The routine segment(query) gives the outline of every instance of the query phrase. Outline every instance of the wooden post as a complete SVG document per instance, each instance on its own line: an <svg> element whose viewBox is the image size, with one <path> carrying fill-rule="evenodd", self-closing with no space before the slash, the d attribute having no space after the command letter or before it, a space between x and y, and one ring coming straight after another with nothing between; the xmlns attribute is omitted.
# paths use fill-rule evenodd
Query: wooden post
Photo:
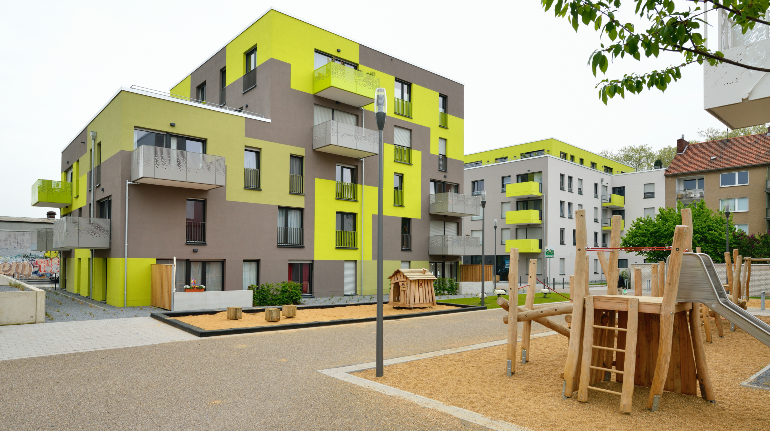
<svg viewBox="0 0 770 431"><path fill-rule="evenodd" d="M280 311L282 311L278 308L268 308L266 309L265 310L265 320L269 322L275 322L280 321Z"/></svg>
<svg viewBox="0 0 770 431"><path fill-rule="evenodd" d="M749 286L751 274L751 266L752 262L751 258L747 258L746 267L746 271L745 292L745 298L748 302L749 298Z"/></svg>
<svg viewBox="0 0 770 431"><path fill-rule="evenodd" d="M282 307L282 313L284 317L288 318L292 318L296 316L297 309L297 305L285 305L283 306Z"/></svg>
<svg viewBox="0 0 770 431"><path fill-rule="evenodd" d="M731 253L729 252L724 252L726 266L727 282L728 290L730 290L730 294L732 292L733 280L733 268L731 258Z"/></svg>
<svg viewBox="0 0 770 431"><path fill-rule="evenodd" d="M657 407L656 397L659 399L662 394L668 371L671 358L674 314L683 254L688 226L676 226L670 259L666 284L664 291L660 317L660 334L657 358L654 375L648 398L647 408L654 411Z"/></svg>
<svg viewBox="0 0 770 431"><path fill-rule="evenodd" d="M732 301L736 304L738 304L741 294L741 278L742 260L742 256L739 255L734 258L734 270L733 283L731 289ZM735 251L737 252L737 248Z"/></svg>
<svg viewBox="0 0 770 431"><path fill-rule="evenodd" d="M607 260L603 251L597 251L597 257L601 267L603 273L606 279L608 276L608 271L609 273Z"/></svg>
<svg viewBox="0 0 770 431"><path fill-rule="evenodd" d="M525 305L526 309L532 310L534 306L537 279L536 276L536 271L537 259L530 259L529 264L528 281L529 287L528 285ZM522 333L522 352L521 354L522 364L527 363L530 355L530 342L532 322L526 320L523 324Z"/></svg>
<svg viewBox="0 0 770 431"><path fill-rule="evenodd" d="M710 343L712 342L712 333L710 321L709 310L705 304L701 304L701 317L704 324L704 328L705 336L706 341ZM692 336L695 337L695 333L693 333Z"/></svg>
<svg viewBox="0 0 770 431"><path fill-rule="evenodd" d="M684 208L681 210L682 224L691 228L687 230L687 234L685 240L685 247L687 252L693 252L692 236L693 237L693 229L692 208Z"/></svg>
<svg viewBox="0 0 770 431"><path fill-rule="evenodd" d="M227 307L227 319L230 320L238 320L242 319L242 308L238 307Z"/></svg>
<svg viewBox="0 0 770 431"><path fill-rule="evenodd" d="M569 279L570 287L570 297L571 299L574 295L574 275L570 275Z"/></svg>
<svg viewBox="0 0 770 431"><path fill-rule="evenodd" d="M641 268L636 267L638 268L634 268L634 292L635 296L642 296L643 294L643 289L641 269Z"/></svg>
<svg viewBox="0 0 770 431"><path fill-rule="evenodd" d="M608 266L609 273L606 274L607 278L607 295L617 295L618 277L618 264L619 250L621 237L620 236L620 226L622 222L622 216L616 215L612 216L611 223L612 228L611 233L610 247L613 249L610 252Z"/></svg>
<svg viewBox="0 0 770 431"><path fill-rule="evenodd" d="M594 330L593 326L594 318L593 296L588 296L584 298L585 316L584 329L582 348L582 360L580 376L580 382L578 396L578 401L583 402L588 402L588 387L590 384L590 376L591 372L590 367L593 361ZM576 337L571 337L570 342L571 340ZM576 308L578 304L575 302Z"/></svg>
<svg viewBox="0 0 770 431"><path fill-rule="evenodd" d="M665 261L660 261L658 265L659 272L658 281L658 297L664 296L666 284L666 265Z"/></svg>
<svg viewBox="0 0 770 431"><path fill-rule="evenodd" d="M510 370L509 376L515 374L515 359L516 354L518 321L517 316L518 310L518 306L514 307L509 307L508 314L509 322L513 322L508 327L508 335L507 352L508 366ZM509 291L509 300L514 304L518 304L518 258L519 250L516 248L510 248L509 275L508 279Z"/></svg>
<svg viewBox="0 0 770 431"><path fill-rule="evenodd" d="M651 297L659 297L659 289L658 272L659 272L658 268L659 264L656 263L651 265Z"/></svg>
<svg viewBox="0 0 770 431"><path fill-rule="evenodd" d="M625 350L624 361L624 369L621 399L620 403L622 412L631 413L632 407L632 400L634 388L635 368L639 313L639 300L635 298L628 300L628 305L627 324L625 336L625 344L623 349Z"/></svg>
<svg viewBox="0 0 770 431"><path fill-rule="evenodd" d="M689 312L690 317L689 322L695 360L696 366L696 373L700 388L702 398L708 401L715 401L715 392L706 361L705 350L703 344L703 340L700 334L700 328L701 324L700 317L700 311L694 307ZM705 316L708 320L708 315Z"/></svg>
<svg viewBox="0 0 770 431"><path fill-rule="evenodd" d="M701 253L701 247L696 247L696 253Z"/></svg>
<svg viewBox="0 0 770 431"><path fill-rule="evenodd" d="M576 215L576 243L575 274L574 278L575 284L573 303L573 310L568 352L564 370L563 397L572 397L578 382L581 345L583 332L584 300L587 290L588 264L586 250L587 235L586 231L585 210L577 210ZM589 319L593 320L593 314Z"/></svg>

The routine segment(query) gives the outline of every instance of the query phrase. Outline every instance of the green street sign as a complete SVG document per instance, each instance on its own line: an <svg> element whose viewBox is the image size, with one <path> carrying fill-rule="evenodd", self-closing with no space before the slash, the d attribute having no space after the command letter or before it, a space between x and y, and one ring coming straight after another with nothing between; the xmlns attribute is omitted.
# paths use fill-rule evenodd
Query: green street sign
<svg viewBox="0 0 770 431"><path fill-rule="evenodd" d="M547 259L548 258L554 258L554 250L552 249L546 249L545 254Z"/></svg>

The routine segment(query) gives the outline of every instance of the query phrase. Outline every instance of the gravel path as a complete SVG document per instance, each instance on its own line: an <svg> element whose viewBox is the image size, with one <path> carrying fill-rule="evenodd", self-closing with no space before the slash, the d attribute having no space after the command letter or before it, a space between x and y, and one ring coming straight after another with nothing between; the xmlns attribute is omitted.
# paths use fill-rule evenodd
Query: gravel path
<svg viewBox="0 0 770 431"><path fill-rule="evenodd" d="M6 285L0 285L0 292L19 292L20 290L14 287ZM21 290L25 290L27 289L23 289Z"/></svg>
<svg viewBox="0 0 770 431"><path fill-rule="evenodd" d="M135 317L149 317L151 313L165 311L158 308L149 306L124 308L116 307L59 289L54 290L52 286L33 285L46 291L46 322L59 322L93 320Z"/></svg>

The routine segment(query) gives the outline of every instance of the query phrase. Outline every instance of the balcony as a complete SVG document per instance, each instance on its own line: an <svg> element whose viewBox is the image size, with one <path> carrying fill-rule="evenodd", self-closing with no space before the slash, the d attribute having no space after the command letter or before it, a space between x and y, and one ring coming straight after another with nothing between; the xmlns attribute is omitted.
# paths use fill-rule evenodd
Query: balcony
<svg viewBox="0 0 770 431"><path fill-rule="evenodd" d="M205 222L186 221L186 244L206 244L206 226Z"/></svg>
<svg viewBox="0 0 770 431"><path fill-rule="evenodd" d="M379 136L378 131L357 127L353 125L342 123L332 120L313 126L313 149L319 151L346 157L357 158L362 158L377 155L379 152Z"/></svg>
<svg viewBox="0 0 770 431"><path fill-rule="evenodd" d="M406 147L397 145L394 145L394 161L399 163L412 164L412 152L410 147Z"/></svg>
<svg viewBox="0 0 770 431"><path fill-rule="evenodd" d="M354 183L349 183L337 181L336 184L336 191L335 195L336 199L340 200L344 200L357 201L357 185Z"/></svg>
<svg viewBox="0 0 770 431"><path fill-rule="evenodd" d="M278 234L277 245L280 247L303 247L304 245L303 228L285 227L278 227Z"/></svg>
<svg viewBox="0 0 770 431"><path fill-rule="evenodd" d="M380 79L374 76L341 64L331 62L320 67L313 72L313 94L349 105L360 107L373 103L375 90L380 86Z"/></svg>
<svg viewBox="0 0 770 431"><path fill-rule="evenodd" d="M404 199L403 190L394 189L394 201L393 205L403 207L404 205Z"/></svg>
<svg viewBox="0 0 770 431"><path fill-rule="evenodd" d="M412 118L412 105L410 101L403 100L398 98L394 98L394 114Z"/></svg>
<svg viewBox="0 0 770 431"><path fill-rule="evenodd" d="M135 149L132 154L131 171L131 181L144 184L149 184L205 190L209 190L226 185L226 166L224 157L159 147L142 145Z"/></svg>
<svg viewBox="0 0 770 431"><path fill-rule="evenodd" d="M481 255L481 238L468 236L444 235L438 235L429 237L429 255L449 255L453 256L476 255Z"/></svg>
<svg viewBox="0 0 770 431"><path fill-rule="evenodd" d="M525 198L542 197L542 183L531 181L528 182L514 183L506 185L506 197Z"/></svg>
<svg viewBox="0 0 770 431"><path fill-rule="evenodd" d="M246 189L261 190L261 186L260 179L261 181L260 173L260 169L244 168L244 188Z"/></svg>
<svg viewBox="0 0 770 431"><path fill-rule="evenodd" d="M625 200L624 196L619 195L615 194L602 194L602 206L606 208L624 208L624 204Z"/></svg>
<svg viewBox="0 0 770 431"><path fill-rule="evenodd" d="M110 249L110 219L83 217L65 217L55 220L53 230L53 250L81 249Z"/></svg>
<svg viewBox="0 0 770 431"><path fill-rule="evenodd" d="M401 250L404 251L411 251L411 249L412 239L411 234L402 234L401 246Z"/></svg>
<svg viewBox="0 0 770 431"><path fill-rule="evenodd" d="M687 189L685 190L677 190L676 194L677 200L681 201L685 205L704 199L705 194L703 189Z"/></svg>
<svg viewBox="0 0 770 431"><path fill-rule="evenodd" d="M54 228L44 228L42 229L33 229L31 238L32 242L30 247L32 251L50 251L54 250L53 245L53 236Z"/></svg>
<svg viewBox="0 0 770 431"><path fill-rule="evenodd" d="M601 224L602 228L602 230L609 231L612 229L611 224L611 218L602 218ZM625 230L624 229L624 221L625 220L621 219L620 228L621 231Z"/></svg>
<svg viewBox="0 0 770 431"><path fill-rule="evenodd" d="M347 249L356 249L356 238L357 236L355 231L344 231L336 230L336 248Z"/></svg>
<svg viewBox="0 0 770 431"><path fill-rule="evenodd" d="M32 206L39 207L63 208L72 204L72 184L65 181L44 180L40 179L33 184L31 192L32 202Z"/></svg>
<svg viewBox="0 0 770 431"><path fill-rule="evenodd" d="M439 166L438 165L438 170L443 172L447 172L447 157L444 155L439 154L438 158Z"/></svg>
<svg viewBox="0 0 770 431"><path fill-rule="evenodd" d="M290 187L289 194L296 194L300 195L304 194L304 178L302 175L298 175L290 174Z"/></svg>
<svg viewBox="0 0 770 431"><path fill-rule="evenodd" d="M510 253L511 248L518 248L520 253L541 253L542 249L542 239L514 239L512 240L507 240L505 246L505 252Z"/></svg>
<svg viewBox="0 0 770 431"><path fill-rule="evenodd" d="M443 112L439 112L439 127L444 128L448 128L448 114Z"/></svg>
<svg viewBox="0 0 770 431"><path fill-rule="evenodd" d="M430 195L430 203L429 214L457 217L472 216L481 216L481 197L478 196L459 194L449 192Z"/></svg>
<svg viewBox="0 0 770 431"><path fill-rule="evenodd" d="M519 210L515 211L506 211L506 224L517 225L542 225L542 210Z"/></svg>
<svg viewBox="0 0 770 431"><path fill-rule="evenodd" d="M764 218L769 219L770 219L770 208L766 208L766 217Z"/></svg>

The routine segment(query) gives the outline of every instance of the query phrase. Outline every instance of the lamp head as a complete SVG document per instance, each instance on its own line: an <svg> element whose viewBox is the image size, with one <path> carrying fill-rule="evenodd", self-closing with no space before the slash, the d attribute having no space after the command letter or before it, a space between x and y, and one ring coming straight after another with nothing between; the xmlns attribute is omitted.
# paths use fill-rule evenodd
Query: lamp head
<svg viewBox="0 0 770 431"><path fill-rule="evenodd" d="M497 226L497 219L494 219L494 227L496 230Z"/></svg>
<svg viewBox="0 0 770 431"><path fill-rule="evenodd" d="M90 134L91 139L94 140L96 139L97 133L96 131L91 131Z"/></svg>
<svg viewBox="0 0 770 431"><path fill-rule="evenodd" d="M387 113L387 99L386 90L383 88L377 88L375 91L374 101L375 105L375 113L381 113L379 112Z"/></svg>

